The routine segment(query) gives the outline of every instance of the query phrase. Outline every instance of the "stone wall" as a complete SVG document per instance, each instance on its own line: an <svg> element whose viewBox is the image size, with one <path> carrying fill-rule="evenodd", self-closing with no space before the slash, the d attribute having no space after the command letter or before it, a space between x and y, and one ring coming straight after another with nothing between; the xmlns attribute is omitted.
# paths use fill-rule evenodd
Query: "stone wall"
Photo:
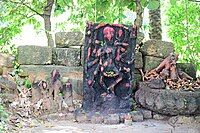
<svg viewBox="0 0 200 133"><path fill-rule="evenodd" d="M74 99L82 100L82 82L83 74L82 76L83 70L83 41L84 35L80 32L70 32L66 33L64 32L56 33L55 39L56 41L56 47L54 48L45 47L37 46L22 46L18 47L19 54L18 57L18 61L22 69L29 74L29 77L32 82L35 78L44 80L50 76L51 71L55 69L59 70L61 76L61 80L65 80L65 77L70 78L72 82L72 86L74 94ZM174 52L173 44L169 42L154 40L149 40L143 43L144 35L143 33L138 33L135 57L135 71L133 75L134 77L133 89L135 92L137 83L142 80L142 76L140 71L146 72L158 66L162 60L168 56L172 52ZM189 64L190 70L195 71L195 68ZM183 64L178 67L184 66ZM193 72L193 78L195 73Z"/></svg>
<svg viewBox="0 0 200 133"><path fill-rule="evenodd" d="M21 69L26 73L27 73L31 82L35 79L40 80L45 80L50 77L52 70L56 69L60 72L61 76L61 81L66 83L65 79L68 78L71 80L73 88L73 96L75 100L81 100L82 98L82 82L83 74L82 76L83 71L81 59L82 59L82 52L83 34L80 32L71 32L67 33L63 32L58 32L55 37L56 43L56 47L52 48L48 47L36 46L19 46L18 49L18 57L17 59Z"/></svg>
<svg viewBox="0 0 200 133"><path fill-rule="evenodd" d="M44 80L50 77L50 73L55 69L59 70L59 71L61 75L61 80L66 78L67 77L71 79L74 93L72 94L77 95L73 98L76 99L82 99L82 82L83 74L82 76L83 68L83 34L79 32L71 32L67 33L63 32L58 32L60 33L56 33L55 39L56 43L56 47L54 48L45 47L39 46L19 46L18 49L18 62L20 65L20 67L26 74L27 72L32 83L36 78L39 79ZM143 71L144 66L143 55L138 49L136 53L136 58L135 62L136 70L134 74L133 74L135 79L134 84L135 86L136 82L137 82L141 80L141 76L139 70L137 69L142 69ZM140 32L137 41L137 45L139 46L144 38L144 34Z"/></svg>
<svg viewBox="0 0 200 133"><path fill-rule="evenodd" d="M13 64L15 59L15 57L9 54L0 53L0 75L8 75L8 73L12 71L14 66Z"/></svg>

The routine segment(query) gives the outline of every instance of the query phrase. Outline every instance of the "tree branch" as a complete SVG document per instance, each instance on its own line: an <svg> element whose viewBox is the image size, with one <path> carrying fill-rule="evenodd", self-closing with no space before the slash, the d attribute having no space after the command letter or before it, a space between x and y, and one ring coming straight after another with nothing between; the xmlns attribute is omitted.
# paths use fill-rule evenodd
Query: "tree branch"
<svg viewBox="0 0 200 133"><path fill-rule="evenodd" d="M34 9L27 5L23 3L21 4L25 6L28 8L32 11L36 13L38 15L42 17L44 15L38 12Z"/></svg>
<svg viewBox="0 0 200 133"><path fill-rule="evenodd" d="M26 4L25 2L24 4L24 0L23 0L20 2L9 0L0 0L0 1L5 2L10 2L16 4L22 5L26 7L33 12L34 12L38 15L42 17L44 15L40 13Z"/></svg>

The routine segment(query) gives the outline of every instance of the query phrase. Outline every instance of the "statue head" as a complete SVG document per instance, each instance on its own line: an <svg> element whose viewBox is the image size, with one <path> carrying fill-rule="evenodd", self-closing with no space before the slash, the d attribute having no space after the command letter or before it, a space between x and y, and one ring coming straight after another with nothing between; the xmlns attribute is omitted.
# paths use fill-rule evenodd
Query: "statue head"
<svg viewBox="0 0 200 133"><path fill-rule="evenodd" d="M115 30L111 27L105 27L103 31L104 37L106 39L109 41L111 41L112 37L114 36L114 32Z"/></svg>

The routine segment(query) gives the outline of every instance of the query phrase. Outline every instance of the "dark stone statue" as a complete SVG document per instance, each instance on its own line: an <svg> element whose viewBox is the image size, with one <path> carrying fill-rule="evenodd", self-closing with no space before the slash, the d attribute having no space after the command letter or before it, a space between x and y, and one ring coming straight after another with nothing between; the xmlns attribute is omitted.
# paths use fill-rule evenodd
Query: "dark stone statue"
<svg viewBox="0 0 200 133"><path fill-rule="evenodd" d="M83 91L84 95L83 104L83 109L87 112L98 112L107 114L118 113L125 113L130 111L132 106L132 98L131 94L132 90L132 81L133 79L132 75L134 67L134 56L135 58L134 50L136 42L136 27L118 24L95 24L87 23L85 40L84 53L84 79Z"/></svg>

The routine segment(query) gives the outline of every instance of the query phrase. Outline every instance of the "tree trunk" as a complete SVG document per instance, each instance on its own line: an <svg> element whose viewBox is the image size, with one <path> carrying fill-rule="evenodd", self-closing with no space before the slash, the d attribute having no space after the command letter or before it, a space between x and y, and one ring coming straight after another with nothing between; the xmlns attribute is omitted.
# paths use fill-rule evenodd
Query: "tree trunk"
<svg viewBox="0 0 200 133"><path fill-rule="evenodd" d="M150 28L149 35L150 39L153 39L162 40L162 30L161 26L162 28L161 21L161 16L160 9L160 4L159 6L158 9L154 10L149 10L149 16L150 24ZM159 5L160 3L160 0L156 0L159 1Z"/></svg>
<svg viewBox="0 0 200 133"><path fill-rule="evenodd" d="M47 0L47 4L44 8L43 19L44 19L45 31L47 37L48 45L48 46L53 47L54 47L54 42L51 31L51 20L50 20L52 9L54 2L54 0Z"/></svg>
<svg viewBox="0 0 200 133"><path fill-rule="evenodd" d="M137 0L135 1L136 3L136 18L134 23L138 28L139 30L141 28L143 20L143 15L144 9L141 4L141 0Z"/></svg>

